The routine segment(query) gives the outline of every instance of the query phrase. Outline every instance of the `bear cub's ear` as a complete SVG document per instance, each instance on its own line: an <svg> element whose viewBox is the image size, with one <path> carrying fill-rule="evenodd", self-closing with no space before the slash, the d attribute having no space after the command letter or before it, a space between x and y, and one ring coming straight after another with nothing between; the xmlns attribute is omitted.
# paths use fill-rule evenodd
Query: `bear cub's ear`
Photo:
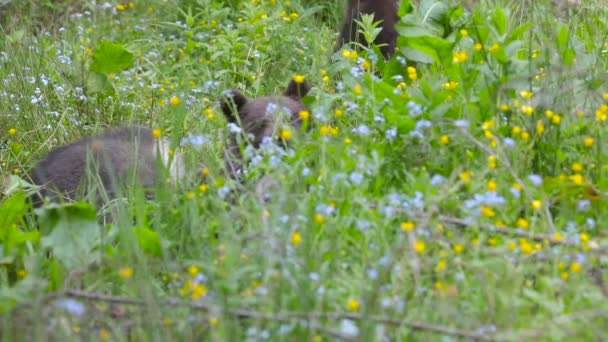
<svg viewBox="0 0 608 342"><path fill-rule="evenodd" d="M310 90L310 87L306 81L304 81L300 83L298 83L292 79L289 83L286 89L283 94L285 96L298 100L302 99Z"/></svg>
<svg viewBox="0 0 608 342"><path fill-rule="evenodd" d="M235 90L229 90L224 92L223 97L220 104L222 112L223 112L228 122L236 123L238 121L239 113L242 107L248 102L248 98L239 92Z"/></svg>

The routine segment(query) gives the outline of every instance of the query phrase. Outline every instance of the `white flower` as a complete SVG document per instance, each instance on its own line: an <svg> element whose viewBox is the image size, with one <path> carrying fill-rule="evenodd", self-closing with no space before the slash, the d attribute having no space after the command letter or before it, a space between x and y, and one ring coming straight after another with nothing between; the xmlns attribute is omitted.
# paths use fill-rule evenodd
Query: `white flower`
<svg viewBox="0 0 608 342"><path fill-rule="evenodd" d="M540 175L534 174L530 174L528 177L528 179L533 185L538 186L542 185L543 181L542 177Z"/></svg>
<svg viewBox="0 0 608 342"><path fill-rule="evenodd" d="M237 134L242 132L242 129L236 124L231 122L227 124L227 125L231 133L235 133Z"/></svg>
<svg viewBox="0 0 608 342"><path fill-rule="evenodd" d="M353 183L358 185L359 184L363 181L363 175L360 173L356 172L352 172L349 177L350 179Z"/></svg>
<svg viewBox="0 0 608 342"><path fill-rule="evenodd" d="M455 120L454 123L455 126L460 128L464 128L468 129L468 128L470 124L468 120L462 119L458 119L460 120Z"/></svg>
<svg viewBox="0 0 608 342"><path fill-rule="evenodd" d="M340 324L340 330L343 334L348 336L351 337L357 337L359 334L359 329L354 321L349 319L343 319Z"/></svg>

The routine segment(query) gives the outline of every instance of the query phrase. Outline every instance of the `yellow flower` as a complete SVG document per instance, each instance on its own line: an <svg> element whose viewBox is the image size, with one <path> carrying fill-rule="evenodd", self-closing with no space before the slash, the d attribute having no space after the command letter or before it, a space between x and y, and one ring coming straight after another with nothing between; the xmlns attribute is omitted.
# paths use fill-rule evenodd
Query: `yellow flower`
<svg viewBox="0 0 608 342"><path fill-rule="evenodd" d="M525 90L524 90L520 92L520 96L526 99L527 99L531 98L534 94L533 92Z"/></svg>
<svg viewBox="0 0 608 342"><path fill-rule="evenodd" d="M296 230L292 235L291 238L291 242L293 245L297 245L297 244L301 243L302 239L301 234L300 232Z"/></svg>
<svg viewBox="0 0 608 342"><path fill-rule="evenodd" d="M507 104L502 104L500 107L500 109L504 112L506 112L510 110L510 106Z"/></svg>
<svg viewBox="0 0 608 342"><path fill-rule="evenodd" d="M538 136L542 135L545 129L544 122L543 124L542 120L538 120L536 126L536 132Z"/></svg>
<svg viewBox="0 0 608 342"><path fill-rule="evenodd" d="M525 131L520 134L522 135L520 135L522 140L528 140L530 136L531 135L527 132Z"/></svg>
<svg viewBox="0 0 608 342"><path fill-rule="evenodd" d="M330 128L329 126L324 125L322 126L321 126L319 130L321 135L325 135L329 134Z"/></svg>
<svg viewBox="0 0 608 342"><path fill-rule="evenodd" d="M461 254L464 250L464 246L460 244L455 244L453 247L454 252L457 254Z"/></svg>
<svg viewBox="0 0 608 342"><path fill-rule="evenodd" d="M294 75L293 76L293 80L297 83L303 83L305 81L305 77L304 75L296 74Z"/></svg>
<svg viewBox="0 0 608 342"><path fill-rule="evenodd" d="M445 145L449 143L449 136L447 135L442 135L440 138L440 142Z"/></svg>
<svg viewBox="0 0 608 342"><path fill-rule="evenodd" d="M344 112L342 109L339 108L335 110L335 116L339 118L339 117L343 116Z"/></svg>
<svg viewBox="0 0 608 342"><path fill-rule="evenodd" d="M318 213L317 213L314 218L314 219L317 224L322 224L326 221L325 220L324 216Z"/></svg>
<svg viewBox="0 0 608 342"><path fill-rule="evenodd" d="M585 243L589 241L590 238L588 234L586 233L580 233L579 237L580 237L581 242Z"/></svg>
<svg viewBox="0 0 608 342"><path fill-rule="evenodd" d="M560 276L562 279L567 280L569 277L569 273L567 272L562 272Z"/></svg>
<svg viewBox="0 0 608 342"><path fill-rule="evenodd" d="M497 183L493 180L489 180L486 184L486 189L487 187L488 191L496 191L497 187Z"/></svg>
<svg viewBox="0 0 608 342"><path fill-rule="evenodd" d="M524 113L526 115L531 115L533 114L535 110L534 107L527 105L522 105L520 108L523 114Z"/></svg>
<svg viewBox="0 0 608 342"><path fill-rule="evenodd" d="M361 94L362 90L361 86L357 84L358 85L355 85L354 89L354 93L357 95Z"/></svg>
<svg viewBox="0 0 608 342"><path fill-rule="evenodd" d="M190 191L186 193L185 196L188 199L193 199L195 197L195 193L191 191Z"/></svg>
<svg viewBox="0 0 608 342"><path fill-rule="evenodd" d="M199 186L199 191L202 193L206 192L207 190L208 192L209 186L206 184L202 184L200 185Z"/></svg>
<svg viewBox="0 0 608 342"><path fill-rule="evenodd" d="M539 210L542 206L542 201L538 200L533 200L531 203L532 208L536 210Z"/></svg>
<svg viewBox="0 0 608 342"><path fill-rule="evenodd" d="M344 50L343 52L343 56L347 58L353 59L357 59L358 57L358 55L356 51L350 50Z"/></svg>
<svg viewBox="0 0 608 342"><path fill-rule="evenodd" d="M557 241L562 241L563 239L563 235L559 232L555 232L553 235L553 239L555 239Z"/></svg>
<svg viewBox="0 0 608 342"><path fill-rule="evenodd" d="M349 138L345 138L344 141L345 144L351 144L352 142L353 141Z"/></svg>
<svg viewBox="0 0 608 342"><path fill-rule="evenodd" d="M310 115L309 111L305 110L301 110L299 113L299 117L303 120L304 120L304 121L309 119Z"/></svg>
<svg viewBox="0 0 608 342"><path fill-rule="evenodd" d="M460 32L461 36L468 36L468 31L465 29L461 29Z"/></svg>
<svg viewBox="0 0 608 342"><path fill-rule="evenodd" d="M514 126L511 131L512 134L515 135L519 135L522 131L521 127L517 126Z"/></svg>
<svg viewBox="0 0 608 342"><path fill-rule="evenodd" d="M118 11L124 11L126 8L126 6L122 4L118 3L116 7Z"/></svg>
<svg viewBox="0 0 608 342"><path fill-rule="evenodd" d="M520 247L523 253L528 254L530 254L534 252L534 246L528 241L524 238L520 240Z"/></svg>
<svg viewBox="0 0 608 342"><path fill-rule="evenodd" d="M279 134L282 139L286 140L290 140L291 138L291 131L288 129L281 129Z"/></svg>
<svg viewBox="0 0 608 342"><path fill-rule="evenodd" d="M571 176L570 177L571 181L575 184L579 185L585 183L584 176L578 173Z"/></svg>
<svg viewBox="0 0 608 342"><path fill-rule="evenodd" d="M209 173L209 168L207 167L203 167L203 170L202 168L201 172L203 175L208 175Z"/></svg>
<svg viewBox="0 0 608 342"><path fill-rule="evenodd" d="M473 47L473 50L476 51L480 51L483 47L484 46L480 43L475 43Z"/></svg>
<svg viewBox="0 0 608 342"><path fill-rule="evenodd" d="M462 181L466 183L469 182L472 176L472 173L467 171L462 171L459 176L461 180Z"/></svg>
<svg viewBox="0 0 608 342"><path fill-rule="evenodd" d="M423 253L426 249L426 245L424 241L421 241L419 240L415 242L414 247L415 251L419 253Z"/></svg>
<svg viewBox="0 0 608 342"><path fill-rule="evenodd" d="M408 77L412 80L416 80L417 78L417 69L415 67L411 66L410 65L407 69Z"/></svg>
<svg viewBox="0 0 608 342"><path fill-rule="evenodd" d="M507 241L507 247L511 250L513 250L517 248L517 244L513 241L509 241L508 243Z"/></svg>
<svg viewBox="0 0 608 342"><path fill-rule="evenodd" d="M160 137L162 133L160 129L156 128L154 129L153 130L153 135L158 138L159 137Z"/></svg>
<svg viewBox="0 0 608 342"><path fill-rule="evenodd" d="M482 205L480 209L481 214L487 217L494 217L495 215L495 211L491 207L484 205Z"/></svg>
<svg viewBox="0 0 608 342"><path fill-rule="evenodd" d="M529 223L527 219L523 218L519 218L516 223L517 226L523 229L528 229L529 227Z"/></svg>
<svg viewBox="0 0 608 342"><path fill-rule="evenodd" d="M120 269L119 270L119 276L124 279L130 278L133 276L134 270L130 267L124 267Z"/></svg>
<svg viewBox="0 0 608 342"><path fill-rule="evenodd" d="M200 271L200 270L197 265L192 265L188 267L188 273L192 276L196 276Z"/></svg>
<svg viewBox="0 0 608 342"><path fill-rule="evenodd" d="M494 155L490 155L488 158L488 167L491 169L495 169L497 166L497 161L495 156Z"/></svg>
<svg viewBox="0 0 608 342"><path fill-rule="evenodd" d="M405 221L407 222L402 222L400 225L401 229L405 231L410 231L414 229L415 227L415 223L411 221Z"/></svg>
<svg viewBox="0 0 608 342"><path fill-rule="evenodd" d="M12 135L16 134L16 132L17 132L15 128L10 128L8 131L9 134Z"/></svg>
<svg viewBox="0 0 608 342"><path fill-rule="evenodd" d="M581 163L577 162L573 163L571 167L573 171L578 172L582 171L583 169L583 165Z"/></svg>
<svg viewBox="0 0 608 342"><path fill-rule="evenodd" d="M456 63L460 63L464 62L468 59L468 55L466 51L464 50L460 50L462 51L457 51L453 52L453 62Z"/></svg>
<svg viewBox="0 0 608 342"><path fill-rule="evenodd" d="M180 98L176 96L174 96L170 98L170 103L173 105L179 105L180 101Z"/></svg>
<svg viewBox="0 0 608 342"><path fill-rule="evenodd" d="M354 311L358 310L360 306L360 305L357 299L354 299L352 298L348 300L347 307L348 305L349 310Z"/></svg>
<svg viewBox="0 0 608 342"><path fill-rule="evenodd" d="M447 261L445 260L440 260L437 265L436 269L439 271L443 271L446 267L447 265Z"/></svg>
<svg viewBox="0 0 608 342"><path fill-rule="evenodd" d="M579 263L575 262L571 264L570 269L572 272L577 273L581 271L582 267L583 266Z"/></svg>
<svg viewBox="0 0 608 342"><path fill-rule="evenodd" d="M17 272L17 276L21 279L26 277L28 275L28 271L26 269L22 269Z"/></svg>
<svg viewBox="0 0 608 342"><path fill-rule="evenodd" d="M361 67L366 70L370 68L371 64L371 62L370 61L366 59L367 60L365 60L361 63Z"/></svg>
<svg viewBox="0 0 608 342"><path fill-rule="evenodd" d="M496 52L500 49L500 45L498 43L494 43L490 48L489 50L491 53L495 53Z"/></svg>
<svg viewBox="0 0 608 342"><path fill-rule="evenodd" d="M207 293L207 289L204 285L200 284L196 284L193 288L192 290L191 297L194 300L198 299L198 298L206 295Z"/></svg>
<svg viewBox="0 0 608 342"><path fill-rule="evenodd" d="M584 145L588 147L591 147L594 143L594 139L591 137L585 137L583 140Z"/></svg>
<svg viewBox="0 0 608 342"><path fill-rule="evenodd" d="M103 341L109 340L111 337L111 332L108 330L104 328L101 328L99 331L99 338ZM121 4L120 6L122 6Z"/></svg>
<svg viewBox="0 0 608 342"><path fill-rule="evenodd" d="M557 125L561 123L561 118L562 120L561 116L556 114L551 117L551 123L555 125Z"/></svg>
<svg viewBox="0 0 608 342"><path fill-rule="evenodd" d="M209 316L208 321L210 325L214 325L214 326L218 324L219 323L219 319L216 317L210 317Z"/></svg>

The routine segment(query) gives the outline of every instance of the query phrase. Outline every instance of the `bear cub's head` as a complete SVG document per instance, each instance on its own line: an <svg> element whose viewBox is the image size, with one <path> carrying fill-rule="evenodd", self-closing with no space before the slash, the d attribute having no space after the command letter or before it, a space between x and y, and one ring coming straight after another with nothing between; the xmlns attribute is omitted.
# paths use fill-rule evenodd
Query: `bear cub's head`
<svg viewBox="0 0 608 342"><path fill-rule="evenodd" d="M299 113L308 109L302 102L302 98L309 92L310 88L305 81L298 83L292 79L281 96L266 96L255 98L249 98L235 90L228 91L221 103L221 108L229 123L239 125L244 133L252 137L251 142L254 147L258 147L263 142L264 138L275 136L284 125L289 125L299 131L303 122Z"/></svg>
<svg viewBox="0 0 608 342"><path fill-rule="evenodd" d="M301 112L309 110L303 103L302 98L309 92L310 88L306 81L298 82L291 80L283 94L278 96L266 96L255 98L249 98L235 90L228 90L220 103L222 111L230 124L239 126L244 136L248 138L253 147L258 148L266 139L279 138L281 130L299 131L302 126ZM228 170L232 177L238 178L242 168L242 158L239 145L235 136L233 136L227 151L231 154L226 159Z"/></svg>

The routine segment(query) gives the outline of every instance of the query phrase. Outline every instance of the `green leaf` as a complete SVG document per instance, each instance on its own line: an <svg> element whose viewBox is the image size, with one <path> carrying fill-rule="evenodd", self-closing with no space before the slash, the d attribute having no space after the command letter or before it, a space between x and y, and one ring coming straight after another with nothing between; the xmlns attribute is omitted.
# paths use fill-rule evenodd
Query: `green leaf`
<svg viewBox="0 0 608 342"><path fill-rule="evenodd" d="M98 48L95 51L93 55L93 62L90 68L91 71L108 74L120 71L128 68L132 66L134 59L134 55L123 47L121 44L108 41L101 41Z"/></svg>
<svg viewBox="0 0 608 342"><path fill-rule="evenodd" d="M497 7L492 18L493 23L499 34L501 35L505 34L507 25L507 19L505 14L500 7Z"/></svg>
<svg viewBox="0 0 608 342"><path fill-rule="evenodd" d="M115 95L115 89L113 85L110 81L107 75L102 73L96 72L90 72L87 82L88 91L91 92L111 96Z"/></svg>
<svg viewBox="0 0 608 342"><path fill-rule="evenodd" d="M156 256L162 256L162 250L160 240L157 232L146 227L140 227L133 230L136 235L140 246L141 246L145 253Z"/></svg>
<svg viewBox="0 0 608 342"><path fill-rule="evenodd" d="M576 54L573 48L567 48L562 54L562 58L566 66L570 66L573 65L575 60Z"/></svg>
<svg viewBox="0 0 608 342"><path fill-rule="evenodd" d="M398 44L401 51L405 54L406 58L416 61L423 62L428 62L430 57L434 62L445 65L450 64L452 57L452 51L454 44L442 38L430 36L422 36L418 37L398 37ZM422 53L422 57L420 54L408 53L408 47Z"/></svg>
<svg viewBox="0 0 608 342"><path fill-rule="evenodd" d="M82 202L70 204L51 204L35 210L40 226L43 231L50 231L50 233L42 237L41 242L42 247L50 249L55 257L60 260L67 269L72 269L80 266L84 266L92 261L92 251L100 243L100 229L97 222L95 209L88 203Z"/></svg>
<svg viewBox="0 0 608 342"><path fill-rule="evenodd" d="M500 45L498 49L495 51L491 52L492 55L498 62L502 64L506 64L508 61L508 57L506 53L505 49L503 45Z"/></svg>
<svg viewBox="0 0 608 342"><path fill-rule="evenodd" d="M26 197L24 191L18 191L2 203L0 207L0 242L5 243L11 229L25 214L29 206L26 201Z"/></svg>
<svg viewBox="0 0 608 342"><path fill-rule="evenodd" d="M556 38L556 42L558 51L563 52L568 48L569 34L568 30L566 26L562 26L559 31Z"/></svg>
<svg viewBox="0 0 608 342"><path fill-rule="evenodd" d="M533 24L532 22L528 22L512 30L512 31L506 38L504 44L508 44L513 41L521 38L521 37Z"/></svg>

